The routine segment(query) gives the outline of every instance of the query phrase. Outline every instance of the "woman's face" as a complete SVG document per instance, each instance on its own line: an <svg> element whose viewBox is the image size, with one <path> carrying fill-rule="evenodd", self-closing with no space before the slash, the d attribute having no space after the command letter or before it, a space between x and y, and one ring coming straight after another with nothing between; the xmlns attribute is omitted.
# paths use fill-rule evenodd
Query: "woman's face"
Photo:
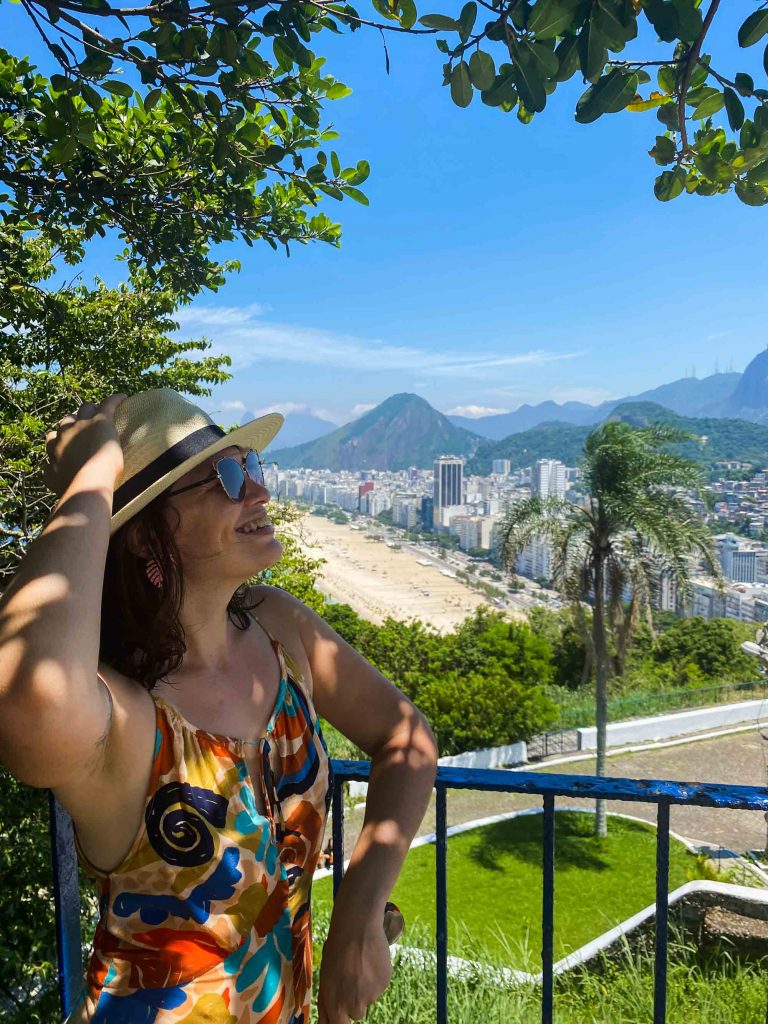
<svg viewBox="0 0 768 1024"><path fill-rule="evenodd" d="M165 511L172 530L176 520L173 509L178 513L179 521L174 533L174 539L179 551L185 576L187 580L222 578L237 585L264 569L278 562L284 552L272 526L252 532L237 532L248 523L267 519L266 504L270 497L268 489L250 479L246 474L244 499L235 503L227 495L217 477L194 489L168 498ZM175 482L171 490L176 490L209 477L215 472L214 463L222 457L231 456L242 462L248 449L232 446L218 452Z"/></svg>

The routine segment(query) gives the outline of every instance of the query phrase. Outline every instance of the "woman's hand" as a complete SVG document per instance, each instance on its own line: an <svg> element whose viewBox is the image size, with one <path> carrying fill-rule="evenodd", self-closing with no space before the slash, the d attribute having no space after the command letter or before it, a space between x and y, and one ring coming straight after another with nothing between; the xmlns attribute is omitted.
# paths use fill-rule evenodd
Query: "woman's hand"
<svg viewBox="0 0 768 1024"><path fill-rule="evenodd" d="M324 944L319 976L318 1005L318 1024L345 1024L363 1019L369 1006L379 998L390 984L392 968L389 946L382 923L383 912L377 904L375 910L356 910L337 900L334 906L327 938Z"/></svg>
<svg viewBox="0 0 768 1024"><path fill-rule="evenodd" d="M75 414L70 414L62 418L54 429L46 433L46 447L49 461L44 465L44 477L46 485L60 498L80 469L96 455L105 464L107 473L114 473L113 482L117 480L124 467L122 450L114 422L115 409L127 398L124 394L114 394L97 405L93 403L83 403Z"/></svg>

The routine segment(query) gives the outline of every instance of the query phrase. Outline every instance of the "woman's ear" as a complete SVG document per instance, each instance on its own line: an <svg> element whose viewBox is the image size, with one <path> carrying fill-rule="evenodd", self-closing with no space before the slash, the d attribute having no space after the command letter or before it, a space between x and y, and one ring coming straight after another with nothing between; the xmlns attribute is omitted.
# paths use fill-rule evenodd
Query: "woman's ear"
<svg viewBox="0 0 768 1024"><path fill-rule="evenodd" d="M137 557L147 559L151 558L151 553L146 542L145 531L140 520L132 519L125 526L125 542L126 546L131 553Z"/></svg>

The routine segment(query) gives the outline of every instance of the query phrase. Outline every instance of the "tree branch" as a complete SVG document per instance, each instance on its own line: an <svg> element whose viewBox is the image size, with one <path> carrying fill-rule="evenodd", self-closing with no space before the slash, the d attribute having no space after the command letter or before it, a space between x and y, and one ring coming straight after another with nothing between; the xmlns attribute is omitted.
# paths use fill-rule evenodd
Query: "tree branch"
<svg viewBox="0 0 768 1024"><path fill-rule="evenodd" d="M684 158L688 149L688 144L685 108L688 88L693 69L698 62L703 42L710 27L715 14L720 4L720 0L712 0L706 15L699 35L688 54L681 82L678 103L678 120L681 138L681 147L678 162Z"/></svg>

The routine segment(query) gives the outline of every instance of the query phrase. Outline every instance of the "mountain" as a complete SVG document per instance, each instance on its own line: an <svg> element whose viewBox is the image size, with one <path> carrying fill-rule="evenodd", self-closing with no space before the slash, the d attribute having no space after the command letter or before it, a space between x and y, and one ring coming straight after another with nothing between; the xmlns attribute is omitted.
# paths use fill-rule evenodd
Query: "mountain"
<svg viewBox="0 0 768 1024"><path fill-rule="evenodd" d="M685 417L652 402L625 402L613 409L606 419L618 418L635 426L643 426L653 422L668 422L693 435L693 439L673 446L675 451L708 467L721 460L742 460L760 466L768 464L768 426L744 420L720 417ZM493 459L511 459L513 468L530 465L540 458L556 458L571 466L579 463L585 438L593 427L561 423L546 423L496 442L486 442L479 447L474 458L467 462L464 473L488 474Z"/></svg>
<svg viewBox="0 0 768 1024"><path fill-rule="evenodd" d="M731 396L723 403L722 410L725 415L747 419L761 423L768 422L768 347L749 362Z"/></svg>
<svg viewBox="0 0 768 1024"><path fill-rule="evenodd" d="M280 448L270 453L271 458L279 463L281 469L298 467L330 469L334 471L367 469L402 470L411 466L430 468L435 457L446 454L472 456L485 438L456 426L421 397L406 392L392 396L354 421L336 429L320 438L297 446Z"/></svg>
<svg viewBox="0 0 768 1024"><path fill-rule="evenodd" d="M310 413L296 411L285 414L284 424L272 444L279 440L282 447L294 446L314 440L336 429L336 424L318 417ZM246 412L240 420L241 425L255 418L255 412Z"/></svg>
<svg viewBox="0 0 768 1024"><path fill-rule="evenodd" d="M512 434L531 429L543 423L554 422L580 425L600 423L615 407L631 402L654 402L681 415L694 416L711 413L716 415L718 409L729 397L739 385L742 375L737 373L717 373L704 378L686 377L630 397L607 401L595 406L579 402L556 403L550 400L536 405L526 404L509 413L473 419L456 416L447 417L456 425L480 434L490 440L500 440ZM768 418L768 393L764 405Z"/></svg>

